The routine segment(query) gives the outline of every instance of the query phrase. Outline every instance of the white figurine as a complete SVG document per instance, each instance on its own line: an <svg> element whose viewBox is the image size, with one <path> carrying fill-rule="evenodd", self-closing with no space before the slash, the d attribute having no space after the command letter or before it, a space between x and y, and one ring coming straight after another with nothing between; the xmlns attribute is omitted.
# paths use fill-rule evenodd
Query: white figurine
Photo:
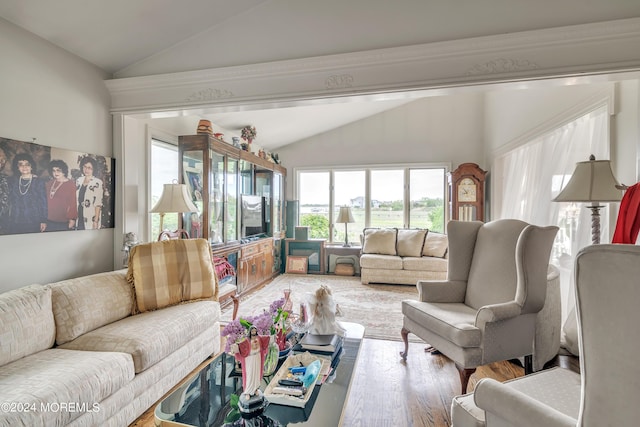
<svg viewBox="0 0 640 427"><path fill-rule="evenodd" d="M310 294L310 300L309 305L311 313L311 325L309 331L311 334L326 335L337 333L342 336L344 329L336 323L336 316L342 315L339 307L333 297L331 289L326 285L322 285L316 290L315 294Z"/></svg>

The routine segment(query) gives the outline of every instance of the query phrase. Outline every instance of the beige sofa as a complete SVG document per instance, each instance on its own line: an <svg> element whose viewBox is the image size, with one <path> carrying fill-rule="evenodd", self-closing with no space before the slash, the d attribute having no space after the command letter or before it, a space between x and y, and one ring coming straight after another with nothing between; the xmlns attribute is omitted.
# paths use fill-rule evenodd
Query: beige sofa
<svg viewBox="0 0 640 427"><path fill-rule="evenodd" d="M422 229L372 228L364 230L362 254L360 258L361 280L362 284L378 283L415 285L418 280L444 280L447 276L448 261L447 256L447 235Z"/></svg>
<svg viewBox="0 0 640 427"><path fill-rule="evenodd" d="M182 303L132 315L132 311L140 311L135 298L147 298L127 280L126 270L119 270L43 285L33 285L0 294L0 402L4 405L0 411L0 426L126 426L131 423L210 355L220 351L220 309L215 288L215 276L208 292L214 295L207 300L185 301L182 294Z"/></svg>

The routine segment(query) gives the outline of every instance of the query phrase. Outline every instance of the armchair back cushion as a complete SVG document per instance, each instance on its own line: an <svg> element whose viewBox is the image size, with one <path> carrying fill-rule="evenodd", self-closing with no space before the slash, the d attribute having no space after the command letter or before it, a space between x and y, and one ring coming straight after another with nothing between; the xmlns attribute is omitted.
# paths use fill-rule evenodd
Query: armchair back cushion
<svg viewBox="0 0 640 427"><path fill-rule="evenodd" d="M576 305L580 336L580 365L582 377L582 397L579 426L620 426L637 425L640 418L640 406L635 403L640 389L638 378L640 371L636 358L640 349L640 336L638 332L640 291L638 280L640 276L640 246L617 244L588 245L577 254L575 263Z"/></svg>
<svg viewBox="0 0 640 427"><path fill-rule="evenodd" d="M32 285L25 287L0 294L0 366L1 366L29 355L52 347L55 339L55 326L51 304L51 288L40 285Z"/></svg>
<svg viewBox="0 0 640 427"><path fill-rule="evenodd" d="M516 249L518 239L523 230L528 224L522 221L510 219L487 223L479 229L473 253L469 274L465 299L465 305L478 309L486 305L501 303L514 300L517 286Z"/></svg>
<svg viewBox="0 0 640 427"><path fill-rule="evenodd" d="M137 312L143 312L161 308L187 301L202 299L218 299L217 279L213 268L212 255L208 241L204 239L183 239L181 240L168 240L138 245L131 249L127 280L134 285Z"/></svg>

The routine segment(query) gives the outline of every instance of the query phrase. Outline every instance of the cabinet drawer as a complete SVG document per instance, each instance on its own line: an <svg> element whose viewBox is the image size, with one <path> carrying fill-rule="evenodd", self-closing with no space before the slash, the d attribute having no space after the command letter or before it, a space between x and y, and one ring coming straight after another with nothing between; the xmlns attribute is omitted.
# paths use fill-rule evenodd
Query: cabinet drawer
<svg viewBox="0 0 640 427"><path fill-rule="evenodd" d="M262 242L258 245L260 249L259 250L260 252L269 253L272 251L272 247L273 245L271 241L270 240L268 241Z"/></svg>
<svg viewBox="0 0 640 427"><path fill-rule="evenodd" d="M243 247L241 251L241 257L243 258L251 256L256 254L260 252L260 246L256 244L257 245L252 245Z"/></svg>

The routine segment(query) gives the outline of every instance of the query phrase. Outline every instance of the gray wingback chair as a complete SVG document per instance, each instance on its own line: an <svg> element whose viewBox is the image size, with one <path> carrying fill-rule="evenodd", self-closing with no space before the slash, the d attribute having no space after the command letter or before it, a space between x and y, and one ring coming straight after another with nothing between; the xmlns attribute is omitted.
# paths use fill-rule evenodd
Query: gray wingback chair
<svg viewBox="0 0 640 427"><path fill-rule="evenodd" d="M480 409L485 411L487 427L536 427L540 426L585 427L630 426L639 424L640 408L634 397L640 395L640 366L635 358L640 350L640 333L637 326L640 321L640 311L637 304L640 299L640 246L603 244L588 246L579 252L575 262L576 304L578 320L581 375L561 368L547 370L502 383L486 378L479 381L473 395L475 403ZM453 425L462 427L465 423L461 423L453 413Z"/></svg>
<svg viewBox="0 0 640 427"><path fill-rule="evenodd" d="M406 347L401 355L405 361L408 353L408 334L413 333L454 361L459 371L462 389L465 394L469 377L479 365L525 356L525 371L531 372L536 315L544 306L547 287L547 273L551 249L558 227L538 227L519 220L505 219L487 223L454 221L448 222L449 256L448 279L443 281L421 281L417 283L419 299L402 301L403 325L401 333Z"/></svg>

